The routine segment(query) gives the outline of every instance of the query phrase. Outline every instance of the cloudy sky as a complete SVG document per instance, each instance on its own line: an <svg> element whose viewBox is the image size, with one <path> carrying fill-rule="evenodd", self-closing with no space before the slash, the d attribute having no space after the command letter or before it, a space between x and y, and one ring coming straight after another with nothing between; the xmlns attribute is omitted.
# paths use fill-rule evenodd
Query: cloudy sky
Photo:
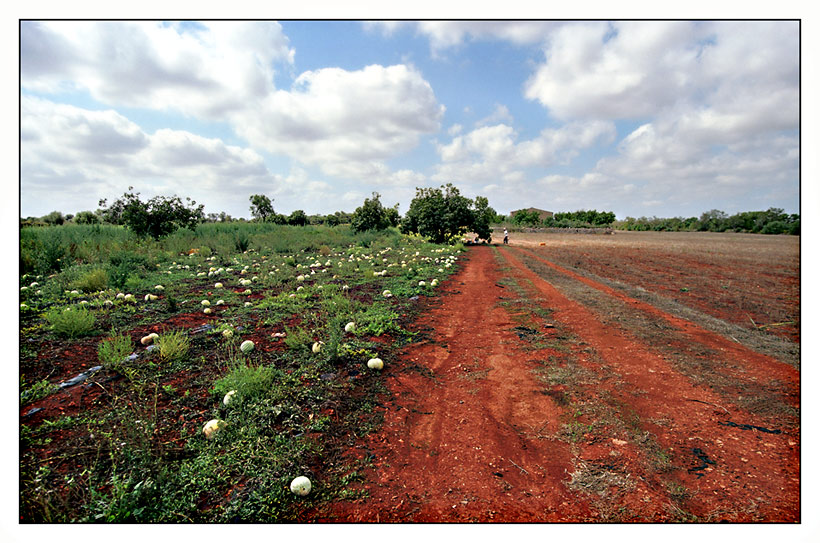
<svg viewBox="0 0 820 543"><path fill-rule="evenodd" d="M309 214L353 210L375 191L404 214L417 188L452 182L467 196L484 195L499 213L530 206L556 211L611 210L618 216L695 216L714 207L730 213L779 207L791 213L800 211L800 27L796 21L431 21L209 21L20 22L20 215L41 216L55 209L67 213L96 209L99 198L116 199L132 186L146 198L156 195L191 197L211 212L249 218L249 195L266 193L281 214L301 208Z"/></svg>

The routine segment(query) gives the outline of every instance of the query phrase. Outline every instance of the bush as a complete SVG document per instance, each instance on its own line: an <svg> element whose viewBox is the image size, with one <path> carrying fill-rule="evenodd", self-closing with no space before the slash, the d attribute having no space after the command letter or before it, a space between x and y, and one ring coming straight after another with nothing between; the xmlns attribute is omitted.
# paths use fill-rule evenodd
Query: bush
<svg viewBox="0 0 820 543"><path fill-rule="evenodd" d="M75 338L90 334L93 331L96 320L93 314L84 308L80 309L75 309L71 308L61 309L56 308L49 311L46 315L46 319L49 323L53 331L59 335L70 338Z"/></svg>
<svg viewBox="0 0 820 543"><path fill-rule="evenodd" d="M100 220L98 216L90 211L80 211L74 218L74 222L77 224L99 224Z"/></svg>
<svg viewBox="0 0 820 543"><path fill-rule="evenodd" d="M110 260L111 267L108 273L111 286L118 288L124 288L130 276L136 273L141 273L146 271L148 261L146 257L130 251L122 251L111 255Z"/></svg>
<svg viewBox="0 0 820 543"><path fill-rule="evenodd" d="M108 285L108 274L104 269L98 268L86 273L77 280L74 285L77 289L87 293L97 292L105 289Z"/></svg>

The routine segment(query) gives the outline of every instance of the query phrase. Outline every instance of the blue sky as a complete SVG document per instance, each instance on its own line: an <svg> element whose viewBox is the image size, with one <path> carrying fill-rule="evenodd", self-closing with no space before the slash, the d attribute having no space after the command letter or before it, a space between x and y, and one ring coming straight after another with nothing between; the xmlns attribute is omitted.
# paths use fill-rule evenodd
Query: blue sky
<svg viewBox="0 0 820 543"><path fill-rule="evenodd" d="M205 211L249 218L249 195L266 193L281 214L301 208L309 214L353 210L375 191L403 214L418 188L452 182L468 197L484 195L499 213L532 206L554 211L611 210L618 216L695 216L714 208L730 213L774 207L800 212L800 35L796 21L543 21L227 21L179 22L113 21L24 21L20 27L20 215L41 216L55 209L67 213L96 209L100 198L115 199L132 186L144 196L188 196L205 205Z"/></svg>

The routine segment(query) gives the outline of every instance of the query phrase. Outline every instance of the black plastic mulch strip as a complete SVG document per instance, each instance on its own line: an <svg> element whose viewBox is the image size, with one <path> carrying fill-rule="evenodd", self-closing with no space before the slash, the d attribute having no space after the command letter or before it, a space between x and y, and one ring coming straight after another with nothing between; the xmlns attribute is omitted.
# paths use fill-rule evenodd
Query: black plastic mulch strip
<svg viewBox="0 0 820 543"><path fill-rule="evenodd" d="M744 430L752 430L752 429L767 433L776 434L780 434L782 430L776 429L769 429L764 427L751 425L747 424L739 424L732 421L722 422L719 421L718 424L725 426L735 427Z"/></svg>
<svg viewBox="0 0 820 543"><path fill-rule="evenodd" d="M715 461L710 459L700 448L695 448L691 450L695 456L695 457L701 461L701 465L688 469L688 472L699 472L706 469L710 464L714 466ZM705 475L702 473L695 473L699 479Z"/></svg>

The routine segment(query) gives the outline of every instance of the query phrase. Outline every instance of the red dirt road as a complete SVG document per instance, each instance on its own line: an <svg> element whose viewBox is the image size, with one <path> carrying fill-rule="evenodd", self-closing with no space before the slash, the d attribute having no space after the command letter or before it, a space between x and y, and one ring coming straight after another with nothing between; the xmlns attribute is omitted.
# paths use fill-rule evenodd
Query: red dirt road
<svg viewBox="0 0 820 543"><path fill-rule="evenodd" d="M409 346L399 360L388 361L383 374L394 399L384 405L384 426L351 455L373 457L372 467L364 472L365 482L350 486L367 491L367 497L341 502L316 513L315 521L338 522L794 522L800 519L799 373L793 367L741 348L650 306L631 308L667 325L658 333L665 347L639 339L630 330L630 313L623 312L623 326L605 324L598 314L568 298L527 265L521 254L508 248L483 247L470 249L461 271L445 284L441 303L423 316L418 330L432 331L430 341ZM733 389L709 374L696 380L680 368L680 357L696 358L690 345L700 342L698 364L709 362L715 373L740 382ZM743 395L760 395L760 403L783 405L783 412L744 409ZM596 288L598 295L613 298L613 310L618 304L641 305L623 295ZM720 364L731 361L732 371L720 372ZM686 344L674 354L665 348Z"/></svg>

